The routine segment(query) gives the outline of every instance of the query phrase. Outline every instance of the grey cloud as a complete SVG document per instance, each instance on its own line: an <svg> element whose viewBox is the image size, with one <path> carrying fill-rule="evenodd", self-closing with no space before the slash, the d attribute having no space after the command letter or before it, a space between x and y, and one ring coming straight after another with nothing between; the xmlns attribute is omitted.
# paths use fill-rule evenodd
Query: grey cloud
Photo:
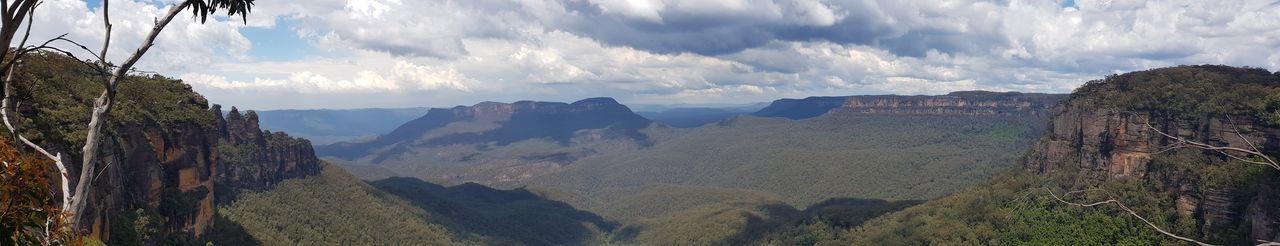
<svg viewBox="0 0 1280 246"><path fill-rule="evenodd" d="M828 41L841 44L870 45L892 51L898 55L917 57L924 56L930 49L946 53L968 53L983 52L994 46L1007 45L998 29L983 29L963 22L988 22L983 15L964 16L964 12L972 10L961 7L930 12L921 10L915 1L900 1L841 0L828 2L822 1L822 6L838 14L840 18L833 23L818 25L803 25L793 20L804 17L805 11L782 11L783 18L771 18L749 15L723 16L672 8L664 9L660 12L661 22L657 23L604 12L599 5L584 5L580 2L570 6L581 14L561 28L599 40L605 44L630 47L660 53L694 53L702 55L724 55L762 46L776 40L787 41ZM768 2L778 6L795 6L798 0L774 0ZM969 30L946 29L948 26L965 28ZM1000 1L990 1L991 5L1007 4ZM957 14L959 17L943 14Z"/></svg>

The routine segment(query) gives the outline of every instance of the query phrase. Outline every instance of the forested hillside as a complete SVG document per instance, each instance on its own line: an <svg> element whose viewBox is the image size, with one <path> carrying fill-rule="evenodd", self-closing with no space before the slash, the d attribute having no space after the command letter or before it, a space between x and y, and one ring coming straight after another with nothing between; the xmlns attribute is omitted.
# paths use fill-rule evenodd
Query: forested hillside
<svg viewBox="0 0 1280 246"><path fill-rule="evenodd" d="M1279 239L1275 209L1280 202L1280 170L1243 161L1263 161L1262 157L1185 147L1159 132L1214 145L1247 148L1254 144L1269 155L1277 152L1280 117L1280 75L1263 70L1220 66L1183 66L1122 74L1087 83L1057 108L1049 130L1025 157L1022 165L980 186L868 222L854 229L832 234L829 229L808 231L825 237L826 242L837 244L918 244L941 243L986 244L1147 244L1180 245L1186 243L1160 233L1113 203L1087 208L1055 200L1054 195L1073 202L1090 203L1114 199L1163 230L1189 238L1215 244L1247 245Z"/></svg>
<svg viewBox="0 0 1280 246"><path fill-rule="evenodd" d="M409 244L456 245L481 243L485 239L462 231L454 231L448 227L452 222L443 216L414 207L407 202L373 188L335 166L327 165L320 175L301 179L287 180L268 190L242 194L236 201L218 209L220 219L210 240L219 245L332 245Z"/></svg>
<svg viewBox="0 0 1280 246"><path fill-rule="evenodd" d="M475 142L437 142L452 134L489 131L506 128L536 129L532 122L493 120L495 103L451 110L456 118L442 117L443 110L401 127L401 132L419 128L416 134L390 134L383 139L405 138L387 146L370 149L373 154L340 161L365 176L378 187L406 197L443 190L428 181L446 185L480 186L469 182L505 189L537 189L540 198L561 201L618 225L610 232L598 223L590 231L604 231L610 242L656 244L691 242L746 242L762 240L764 233L782 230L795 231L790 225L810 221L850 226L881 213L893 211L922 200L944 196L980 182L1017 163L1017 157L1041 131L1045 118L1030 106L1022 113L987 113L956 100L937 100L938 105L886 106L917 110L909 113L841 110L802 120L740 116L710 125L687 129L653 126L632 130L642 138L617 133L617 129L578 129L566 141L556 137L535 137L507 143L497 139ZM402 179L397 182L377 181L392 176L415 177L425 181ZM545 118L540 122L558 122L574 118ZM841 210L840 216L814 214ZM537 241L564 240L564 237L525 240ZM360 142L330 147L359 146ZM494 228L486 223L471 228ZM881 97L876 100L897 100L892 97ZM937 107L949 107L930 115ZM925 100L929 97L909 97L914 100ZM429 197L451 200L437 194Z"/></svg>
<svg viewBox="0 0 1280 246"><path fill-rule="evenodd" d="M924 200L943 196L978 183L1015 164L1019 152L1038 131L1034 126L1041 123L1033 118L911 116L828 115L802 121L773 118L740 117L725 123L684 131L647 149L578 160L561 171L534 178L530 185L575 194L564 199L579 207L625 222L621 234L633 232L635 242L664 244L690 240L707 242L759 240L755 235L803 220L816 220L799 211L840 200L862 199L886 201ZM885 212L893 209L866 207L854 209Z"/></svg>
<svg viewBox="0 0 1280 246"><path fill-rule="evenodd" d="M981 181L1016 163L1017 153L1007 150L1025 146L1038 131L1034 126L1041 123L1034 118L920 116L875 116L844 114L834 114L803 121L772 118L739 117L725 123L680 132L674 137L646 149L579 160L560 171L535 178L530 184L577 192L600 202L625 194L611 191L655 184L666 184L734 188L775 193L792 205L804 207L831 198L859 198L901 200L927 199L945 195Z"/></svg>

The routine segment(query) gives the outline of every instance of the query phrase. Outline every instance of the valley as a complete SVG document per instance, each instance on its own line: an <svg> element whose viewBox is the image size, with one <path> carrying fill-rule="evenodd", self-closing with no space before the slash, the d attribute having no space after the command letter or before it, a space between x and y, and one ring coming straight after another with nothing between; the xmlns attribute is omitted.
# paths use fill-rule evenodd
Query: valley
<svg viewBox="0 0 1280 246"><path fill-rule="evenodd" d="M966 91L934 96L885 95L783 99L752 113L726 116L710 111L710 116L727 118L694 127L675 127L645 118L612 98L591 98L569 103L525 101L510 103L488 102L427 111L380 136L321 145L280 132L263 131L260 113L210 104L175 80L155 76L124 89L139 97L124 97L106 161L116 186L103 186L92 216L94 240L130 245L206 243L229 245L345 244L558 245L664 245L891 244L895 245L1025 243L1032 244L1177 243L1153 229L1162 228L1216 243L1237 244L1278 234L1268 207L1280 203L1275 194L1280 178L1254 158L1170 146L1173 136L1229 146L1258 146L1263 152L1276 149L1278 75L1264 70L1218 66L1184 66L1129 73L1093 81L1070 95L1005 92ZM30 91L34 102L62 105L89 97L55 97L60 93L83 94L90 83L62 73L47 73L68 61L50 53L28 78L52 81ZM54 126L87 119L56 117L77 107L57 107L27 114L35 132L59 133ZM1113 200L1153 224L1118 214L1116 209L1070 206L1076 200ZM50 146L74 145L79 140L58 135L34 135ZM142 98L170 98L182 104L166 105ZM312 121L333 116L309 116Z"/></svg>
<svg viewBox="0 0 1280 246"><path fill-rule="evenodd" d="M281 1L277 0L0 0L0 39L8 44L0 56L0 213L0 246L385 245L805 245L1280 245L1280 54L1280 8L1278 1L998 1L768 0L764 1L582 0L520 1L382 0Z"/></svg>
<svg viewBox="0 0 1280 246"><path fill-rule="evenodd" d="M806 118L735 116L716 123L694 128L676 128L643 120L613 100L589 99L569 104L522 102L511 104L487 103L434 111L395 130L393 134L367 142L343 143L318 147L319 154L374 183L406 176L448 186L484 185L502 189L533 189L553 200L563 201L617 223L613 241L658 244L705 240L749 242L762 239L754 236L813 216L821 209L849 210L862 215L847 219L859 221L921 201L948 195L978 183L1015 165L1024 147L1043 130L1047 111L1062 95L975 92L929 97L861 96L845 98L839 107L814 109L812 99L775 102L797 108L771 111L781 113L826 110L823 114ZM539 132L560 134L536 138L512 137L515 129L535 129ZM347 159L355 151L369 155ZM597 123L563 123L570 119Z"/></svg>

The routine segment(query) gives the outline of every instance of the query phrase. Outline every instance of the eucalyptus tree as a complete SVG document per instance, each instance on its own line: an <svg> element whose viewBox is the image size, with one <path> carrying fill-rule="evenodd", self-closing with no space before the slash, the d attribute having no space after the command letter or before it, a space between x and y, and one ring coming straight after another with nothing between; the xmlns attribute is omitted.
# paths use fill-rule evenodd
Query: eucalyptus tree
<svg viewBox="0 0 1280 246"><path fill-rule="evenodd" d="M21 144L53 160L61 176L61 197L63 213L77 229L85 226L83 216L96 179L98 162L101 154L100 148L103 137L103 126L110 121L109 114L114 104L118 86L134 71L134 66L150 49L168 24L184 13L189 13L193 19L205 24L210 16L223 12L229 16L238 16L247 24L247 15L251 10L254 0L183 0L170 4L161 16L157 16L141 44L119 64L110 63L106 58L111 47L112 25L110 14L110 0L103 0L100 6L105 30L101 49L96 52L81 44L66 38L66 34L50 39L38 44L28 44L34 17L43 0L0 0L0 41L12 46L5 52L0 52L0 75L3 79L4 95L0 114L9 133ZM38 51L54 51L74 57L76 53L87 54L93 58L80 59L97 72L104 89L93 102L85 140L82 149L78 176L74 176L77 181L74 190L69 187L71 177L65 164L69 157L41 146L24 137L16 126L10 122L10 111L14 109L14 79L25 55ZM72 52L56 47L58 43L71 44L78 52ZM19 31L23 36L18 39Z"/></svg>

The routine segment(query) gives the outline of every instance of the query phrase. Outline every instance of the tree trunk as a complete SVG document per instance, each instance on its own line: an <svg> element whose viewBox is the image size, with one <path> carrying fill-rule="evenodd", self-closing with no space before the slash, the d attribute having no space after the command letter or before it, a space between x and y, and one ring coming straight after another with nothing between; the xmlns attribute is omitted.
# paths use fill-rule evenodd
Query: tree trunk
<svg viewBox="0 0 1280 246"><path fill-rule="evenodd" d="M81 172L72 201L71 211L69 211L74 228L80 228L85 226L83 216L92 191L91 184L96 179L95 174L96 166L94 165L99 156L101 140L103 136L102 129L108 120L116 89L119 83L123 82L132 68L140 59L154 44L156 38L169 23L186 8L192 5L190 1L183 1L182 3L171 6L165 16L155 21L155 25L141 45L112 73L105 78L105 91L95 100L91 115L86 142L83 147ZM105 0L103 7L105 13L107 6ZM105 55L107 45L104 45L103 55ZM110 30L110 23L106 22L108 30ZM110 37L109 31L106 37Z"/></svg>

